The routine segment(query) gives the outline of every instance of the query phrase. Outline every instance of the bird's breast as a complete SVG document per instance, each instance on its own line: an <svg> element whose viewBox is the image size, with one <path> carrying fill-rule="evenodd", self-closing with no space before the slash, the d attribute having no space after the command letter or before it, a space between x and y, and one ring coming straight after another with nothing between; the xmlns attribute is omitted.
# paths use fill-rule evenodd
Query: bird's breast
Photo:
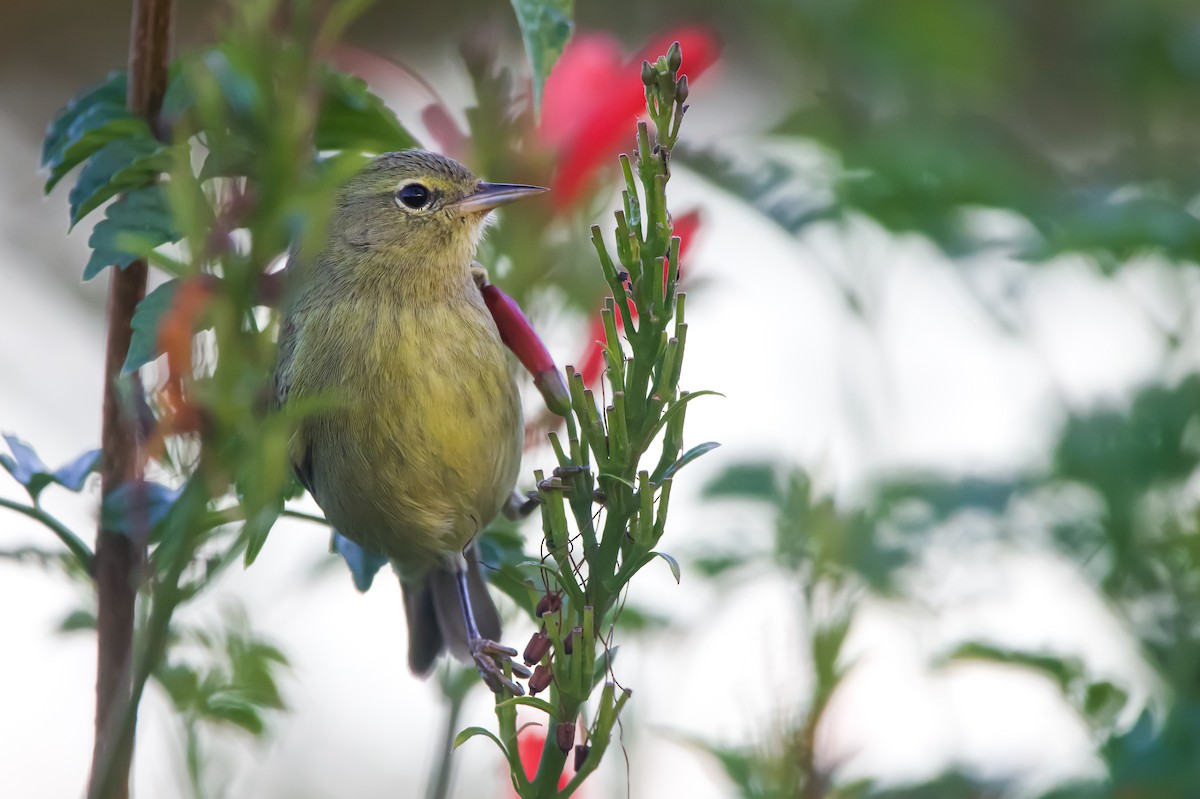
<svg viewBox="0 0 1200 799"><path fill-rule="evenodd" d="M313 455L317 498L332 522L342 533L403 563L423 561L436 554L458 550L495 517L515 483L519 467L522 424L519 399L502 342L481 298L468 297L461 301L406 307L384 305L350 311L342 317L348 328L335 338L342 343L328 359L324 378L340 407L305 424Z"/></svg>

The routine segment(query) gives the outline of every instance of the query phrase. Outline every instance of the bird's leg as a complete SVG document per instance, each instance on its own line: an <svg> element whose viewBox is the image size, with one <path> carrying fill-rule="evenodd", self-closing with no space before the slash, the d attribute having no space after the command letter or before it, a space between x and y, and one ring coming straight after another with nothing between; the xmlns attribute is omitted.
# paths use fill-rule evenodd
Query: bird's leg
<svg viewBox="0 0 1200 799"><path fill-rule="evenodd" d="M483 680L493 692L500 693L505 688L518 697L524 694L523 688L504 673L502 662L518 655L517 650L482 637L480 633L473 613L465 563L460 561L455 567L455 579L467 633L469 651ZM519 676L530 677L530 671L518 663L511 663L513 672Z"/></svg>

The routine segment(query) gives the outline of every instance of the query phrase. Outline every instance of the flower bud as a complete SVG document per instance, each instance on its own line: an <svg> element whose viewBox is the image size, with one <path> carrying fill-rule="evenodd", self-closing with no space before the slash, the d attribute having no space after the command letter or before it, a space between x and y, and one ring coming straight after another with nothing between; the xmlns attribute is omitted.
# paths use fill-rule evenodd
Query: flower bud
<svg viewBox="0 0 1200 799"><path fill-rule="evenodd" d="M539 618L549 613L556 613L561 609L562 603L561 595L557 593L546 593L539 601L536 607L535 614Z"/></svg>
<svg viewBox="0 0 1200 799"><path fill-rule="evenodd" d="M568 394L552 358L549 352L529 321L515 301L493 284L488 283L480 288L485 303L496 325L503 342L518 358L526 369L532 374L550 409L559 415L565 415L569 405Z"/></svg>
<svg viewBox="0 0 1200 799"><path fill-rule="evenodd" d="M526 665L532 666L536 663L540 662L550 649L552 643L551 639L542 632L536 632L531 638L526 647L523 654L523 659Z"/></svg>
<svg viewBox="0 0 1200 799"><path fill-rule="evenodd" d="M574 769L576 772L580 771L590 753L590 746L586 744L577 744L574 750Z"/></svg>
<svg viewBox="0 0 1200 799"><path fill-rule="evenodd" d="M560 722L556 727L555 734L556 744L563 753L571 751L574 744L575 734L575 726L574 722Z"/></svg>
<svg viewBox="0 0 1200 799"><path fill-rule="evenodd" d="M552 669L548 665L540 664L534 671L533 675L529 678L528 685L530 696L534 696L541 691L546 689L552 681L553 677Z"/></svg>
<svg viewBox="0 0 1200 799"><path fill-rule="evenodd" d="M649 87L654 85L656 78L653 66L649 61L644 60L641 69L641 79L644 85Z"/></svg>
<svg viewBox="0 0 1200 799"><path fill-rule="evenodd" d="M666 58L668 66L672 72L678 72L682 64L682 55L680 43L676 40L668 50Z"/></svg>
<svg viewBox="0 0 1200 799"><path fill-rule="evenodd" d="M539 390L548 409L555 414L565 418L570 414L570 395L564 376L556 369L535 373L534 380L535 387Z"/></svg>
<svg viewBox="0 0 1200 799"><path fill-rule="evenodd" d="M689 93L688 82L687 75L682 75L677 81L675 89L675 98L678 103L682 104L687 100Z"/></svg>

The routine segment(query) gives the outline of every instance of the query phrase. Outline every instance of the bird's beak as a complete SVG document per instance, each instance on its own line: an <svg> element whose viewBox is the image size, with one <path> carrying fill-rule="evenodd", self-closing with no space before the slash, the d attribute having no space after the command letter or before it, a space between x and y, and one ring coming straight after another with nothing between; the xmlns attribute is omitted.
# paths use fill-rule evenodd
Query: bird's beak
<svg viewBox="0 0 1200 799"><path fill-rule="evenodd" d="M474 193L454 203L452 207L466 214L484 213L525 197L543 193L549 189L536 186L516 184L502 184L481 182Z"/></svg>

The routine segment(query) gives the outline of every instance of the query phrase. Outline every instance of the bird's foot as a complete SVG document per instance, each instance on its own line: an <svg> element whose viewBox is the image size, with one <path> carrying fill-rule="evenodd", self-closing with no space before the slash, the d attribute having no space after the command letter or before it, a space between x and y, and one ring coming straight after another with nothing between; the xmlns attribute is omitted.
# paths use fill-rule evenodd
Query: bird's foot
<svg viewBox="0 0 1200 799"><path fill-rule="evenodd" d="M517 650L484 638L474 638L469 641L470 653L483 680L493 692L498 694L506 689L516 696L523 696L524 689L505 673L504 665L508 663L514 676L528 678L531 674L530 670L521 664L511 660L518 654Z"/></svg>

